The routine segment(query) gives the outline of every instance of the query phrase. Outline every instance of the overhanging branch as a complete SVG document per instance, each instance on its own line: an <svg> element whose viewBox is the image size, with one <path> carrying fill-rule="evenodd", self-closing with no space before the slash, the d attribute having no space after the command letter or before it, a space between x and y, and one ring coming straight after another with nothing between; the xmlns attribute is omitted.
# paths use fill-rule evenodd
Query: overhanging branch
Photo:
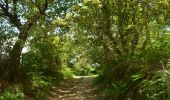
<svg viewBox="0 0 170 100"><path fill-rule="evenodd" d="M5 0L5 3L7 4L4 4L0 3L0 7L2 11L2 13L0 13L4 16L2 17L8 17L9 18L9 22L12 24L14 24L18 29L22 24L21 25L20 20L15 16L18 14L11 14L9 11L8 4L8 0ZM17 12L16 11L16 13L17 13Z"/></svg>
<svg viewBox="0 0 170 100"><path fill-rule="evenodd" d="M16 20L17 18L18 15L17 14L17 4L18 0L13 0L13 16Z"/></svg>
<svg viewBox="0 0 170 100"><path fill-rule="evenodd" d="M32 4L36 6L38 9L40 14L45 15L45 11L47 10L49 4L53 2L55 0L44 0L44 3L38 4L35 0L35 2L32 0L31 0Z"/></svg>

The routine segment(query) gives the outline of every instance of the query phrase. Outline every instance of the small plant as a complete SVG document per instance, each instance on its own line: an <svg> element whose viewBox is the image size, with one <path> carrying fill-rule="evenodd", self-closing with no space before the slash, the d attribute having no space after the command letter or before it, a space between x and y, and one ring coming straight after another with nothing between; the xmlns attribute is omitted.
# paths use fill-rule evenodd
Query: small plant
<svg viewBox="0 0 170 100"><path fill-rule="evenodd" d="M24 94L19 86L11 86L6 89L5 90L1 95L0 93L0 100L23 100L24 96Z"/></svg>
<svg viewBox="0 0 170 100"><path fill-rule="evenodd" d="M44 77L42 76L34 76L33 79L33 87L38 88L48 88L50 84L48 81L43 80Z"/></svg>
<svg viewBox="0 0 170 100"><path fill-rule="evenodd" d="M37 89L36 98L38 100L47 100L48 96L48 92L44 90L40 89Z"/></svg>
<svg viewBox="0 0 170 100"><path fill-rule="evenodd" d="M62 70L63 75L64 73L64 78L68 79L66 78L72 78L74 75L74 70L73 72L70 68L66 67Z"/></svg>

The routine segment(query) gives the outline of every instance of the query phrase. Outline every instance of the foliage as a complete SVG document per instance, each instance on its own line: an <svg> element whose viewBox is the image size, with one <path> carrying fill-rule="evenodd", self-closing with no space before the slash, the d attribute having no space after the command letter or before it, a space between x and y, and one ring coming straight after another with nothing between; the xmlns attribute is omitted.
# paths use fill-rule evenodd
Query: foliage
<svg viewBox="0 0 170 100"><path fill-rule="evenodd" d="M20 0L1 0L0 5L0 82L6 81L11 84L12 83L23 82L23 92L27 95L32 95L39 100L48 98L48 91L51 86L58 83L64 78L70 78L74 75L84 75L99 74L97 82L102 85L106 95L108 96L107 99L120 100L132 99L137 100L144 100L169 99L170 95L169 87L169 83L170 43L169 41L170 37L169 26L170 28L170 4L169 0L32 0L28 1ZM0 97L7 99L19 99L23 97L22 91L18 88L14 88L5 90Z"/></svg>
<svg viewBox="0 0 170 100"><path fill-rule="evenodd" d="M11 86L7 88L6 88L2 94L0 96L0 100L23 100L24 96L24 94L21 88L22 87L16 86Z"/></svg>
<svg viewBox="0 0 170 100"><path fill-rule="evenodd" d="M30 83L25 83L31 86L25 87L24 87L26 91L24 91L28 94L33 91L34 91L32 95L37 99L43 100L48 98L48 92L51 86L58 83L62 80L63 76L61 72L61 62L59 56L60 52L59 54L61 48L59 42L59 37L54 37L50 36L47 38L43 38L38 40L35 38L36 39L32 39L31 43L28 48L30 48L24 55L23 53L22 66L23 78L24 78L26 82L30 80ZM37 41L36 43L33 41ZM48 51L50 52L45 52Z"/></svg>
<svg viewBox="0 0 170 100"><path fill-rule="evenodd" d="M70 78L74 78L72 77L75 76L74 71L71 69L67 67L66 67L62 69L62 73L64 74L64 79Z"/></svg>
<svg viewBox="0 0 170 100"><path fill-rule="evenodd" d="M57 77L51 76L46 76L42 74L44 73L40 72L33 72L31 73L27 73L29 74L24 81L23 86L24 93L29 96L33 97L40 100L45 100L47 99L49 95L48 94L49 91L52 86L58 84L61 80L61 78L59 78L59 74L58 73Z"/></svg>
<svg viewBox="0 0 170 100"><path fill-rule="evenodd" d="M118 1L114 0L99 0L85 0L79 5L74 5L72 10L77 14L71 19L71 22L75 26L70 28L75 32L74 36L79 39L79 42L83 44L87 42L84 47L84 50L90 51L89 55L93 63L98 63L100 66L101 75L99 79L102 84L108 89L106 93L113 99L122 100L129 98L135 99L139 100L142 96L144 99L158 98L157 99L163 98L168 98L164 94L168 87L166 83L165 77L160 77L154 78L158 75L154 73L167 69L167 59L169 59L169 43L170 42L166 41L169 37L167 30L163 27L169 26L165 23L169 20L165 19L167 15L169 2L165 1L150 1L146 0L142 1L127 1L122 0ZM141 89L147 93L145 94L144 92L141 94L136 91L141 90ZM132 78L134 76L139 76L134 82ZM157 81L161 79L163 81ZM149 87L151 87L151 93ZM149 94L148 98L145 98ZM156 13L157 16L155 16L155 11Z"/></svg>
<svg viewBox="0 0 170 100"><path fill-rule="evenodd" d="M161 72L157 72L152 78L153 79L145 79L140 82L136 87L130 87L128 82L126 81L121 81L118 83L113 83L111 87L106 89L105 91L108 97L114 99L114 100L121 99L123 95L124 96L127 96L125 97L130 99L147 100L155 100L159 99L164 98L168 99L169 97L169 90L167 89L169 85L168 84L170 83L167 83L167 79L169 76L168 77L166 72L160 71ZM140 76L134 75L133 74L130 85L131 84L133 84L133 83L138 81L139 78L140 80ZM129 78L128 80L130 80Z"/></svg>
<svg viewBox="0 0 170 100"><path fill-rule="evenodd" d="M36 94L35 95L36 99L42 100L46 100L48 97L48 91L50 87L51 85L52 87L52 82L56 79L52 79L51 77L42 76L40 75L36 76L37 75L33 76L32 85L33 90L36 90Z"/></svg>

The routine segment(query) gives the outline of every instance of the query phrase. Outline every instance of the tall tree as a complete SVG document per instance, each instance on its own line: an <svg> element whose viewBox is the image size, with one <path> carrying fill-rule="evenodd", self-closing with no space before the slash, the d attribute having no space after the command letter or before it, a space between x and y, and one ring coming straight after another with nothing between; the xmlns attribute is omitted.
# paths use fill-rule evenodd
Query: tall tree
<svg viewBox="0 0 170 100"><path fill-rule="evenodd" d="M40 2L41 1L35 1L33 0L29 1L11 0L2 0L0 3L0 16L2 17L15 27L19 32L17 36L17 39L9 54L9 56L6 60L7 65L5 67L5 72L4 72L2 77L8 80L8 81L12 81L15 82L19 80L20 74L20 69L19 67L20 63L20 59L21 53L28 36L28 34L33 25L35 25L40 18L44 16L45 16L45 12L47 9L49 5L49 4L53 2L53 0L44 0Z"/></svg>
<svg viewBox="0 0 170 100"><path fill-rule="evenodd" d="M147 65L146 58L145 59L146 52L152 45L152 40L156 33L158 37L162 35L161 31L165 29L167 21L168 7L168 0L159 1L161 0L83 0L82 4L74 6L72 10L75 10L73 21L75 33L79 33L75 35L85 36L87 38L91 37L92 39L93 46L97 46L98 50L97 50L100 54L104 53L99 63L102 67L103 71L104 82L109 86L112 86L112 84L118 82L118 84L123 81L123 83L129 81L131 77L134 73L134 71L145 70L137 81L128 83L127 88L128 89L121 93L123 94L119 94L117 99L123 100L126 99L127 91L133 90L133 88L147 77L151 75L146 72L150 71L151 65ZM141 67L142 63L146 63L146 67ZM151 71L159 70L159 68L155 68L155 69ZM95 52L97 51L92 51Z"/></svg>

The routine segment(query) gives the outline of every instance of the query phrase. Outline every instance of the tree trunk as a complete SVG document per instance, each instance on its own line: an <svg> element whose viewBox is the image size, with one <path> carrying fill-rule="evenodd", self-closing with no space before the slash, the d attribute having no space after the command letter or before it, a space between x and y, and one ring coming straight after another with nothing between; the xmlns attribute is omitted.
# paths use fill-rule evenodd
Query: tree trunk
<svg viewBox="0 0 170 100"><path fill-rule="evenodd" d="M7 60L7 64L4 76L5 80L9 81L10 82L17 82L19 81L21 77L21 73L20 69L19 65L20 67L20 61L21 53L27 38L29 29L28 27L26 30L21 30L19 35L18 39L12 49L9 55L9 58Z"/></svg>
<svg viewBox="0 0 170 100"><path fill-rule="evenodd" d="M20 32L18 38L18 39L15 43L15 44L12 49L10 53L9 52L9 56L6 61L3 62L6 64L1 65L0 64L0 68L2 66L4 68L4 72L2 72L2 76L0 76L0 79L6 80L9 82L17 82L20 78L21 77L20 72L20 61L21 53L27 38L28 34L28 33L30 29L37 21L40 17L45 15L45 11L48 7L48 4L52 3L53 0L47 1L49 0L44 0L46 1L42 4L43 6L36 5L33 1L32 4L36 6L39 10L40 11L33 13L35 14L31 14L27 20L27 21L24 25L21 23L21 19L19 19L18 4L19 1L17 0L13 0L13 2L12 4L7 1L9 0L5 0L4 3L1 3L0 1L0 9L2 12L0 16L0 17L9 18L8 21L16 27ZM12 10L11 12L9 9L9 5L11 6ZM1 64L1 61L0 63Z"/></svg>

